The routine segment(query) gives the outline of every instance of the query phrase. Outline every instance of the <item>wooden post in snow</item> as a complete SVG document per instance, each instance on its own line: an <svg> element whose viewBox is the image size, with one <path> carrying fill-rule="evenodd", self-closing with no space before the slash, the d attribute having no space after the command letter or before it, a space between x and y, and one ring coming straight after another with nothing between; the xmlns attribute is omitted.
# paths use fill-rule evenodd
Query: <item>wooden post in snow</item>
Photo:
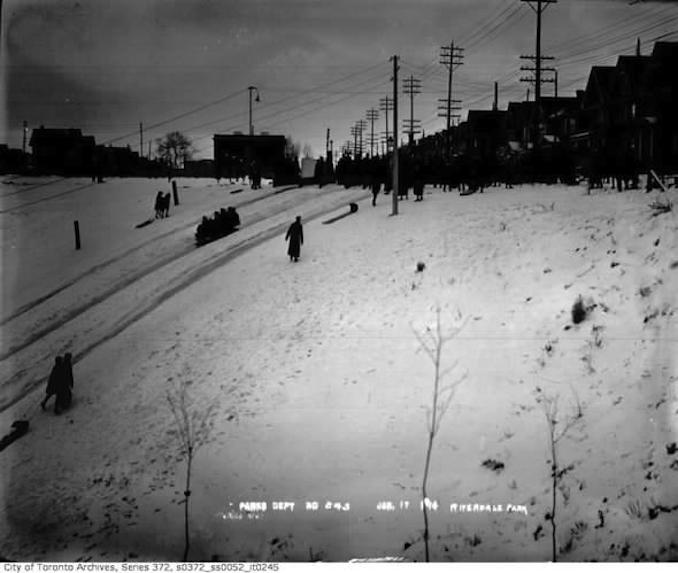
<svg viewBox="0 0 678 573"><path fill-rule="evenodd" d="M172 180L172 189L173 193L174 203L175 206L179 205L178 191L177 188L176 181Z"/></svg>
<svg viewBox="0 0 678 573"><path fill-rule="evenodd" d="M80 250L81 248L81 243L79 225L79 221L75 219L74 224L75 242L75 246L76 250Z"/></svg>

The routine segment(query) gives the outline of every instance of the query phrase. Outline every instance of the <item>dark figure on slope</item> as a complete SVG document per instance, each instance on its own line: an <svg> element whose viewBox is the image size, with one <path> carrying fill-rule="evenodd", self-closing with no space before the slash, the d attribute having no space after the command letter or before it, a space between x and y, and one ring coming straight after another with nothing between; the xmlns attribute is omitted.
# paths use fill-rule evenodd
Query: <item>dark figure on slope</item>
<svg viewBox="0 0 678 573"><path fill-rule="evenodd" d="M372 201L372 206L376 206L376 200L381 188L381 183L376 175L373 175L371 183Z"/></svg>
<svg viewBox="0 0 678 573"><path fill-rule="evenodd" d="M300 247L303 243L303 228L301 222L301 217L297 215L295 222L291 224L285 237L285 241L289 240L288 254L291 261L297 262L300 255Z"/></svg>
<svg viewBox="0 0 678 573"><path fill-rule="evenodd" d="M164 195L163 199L162 210L162 216L166 218L167 217L169 216L169 210L170 208L171 196L169 192Z"/></svg>
<svg viewBox="0 0 678 573"><path fill-rule="evenodd" d="M229 233L235 230L239 227L241 222L239 215L234 207L229 206L226 213L228 229Z"/></svg>
<svg viewBox="0 0 678 573"><path fill-rule="evenodd" d="M55 413L60 413L61 411L70 407L72 400L73 377L72 366L72 357L71 353L66 353L63 358L62 367L63 371L62 375L59 379L59 384L57 387L56 396Z"/></svg>
<svg viewBox="0 0 678 573"><path fill-rule="evenodd" d="M63 378L63 360L61 356L55 357L55 362L50 373L46 389L46 395L41 404L42 409L44 410L51 396L56 395L61 385L61 378ZM55 413L57 413L57 405L55 405Z"/></svg>
<svg viewBox="0 0 678 573"><path fill-rule="evenodd" d="M162 216L163 204L163 192L159 190L156 196L154 208L155 212L155 218L161 218Z"/></svg>

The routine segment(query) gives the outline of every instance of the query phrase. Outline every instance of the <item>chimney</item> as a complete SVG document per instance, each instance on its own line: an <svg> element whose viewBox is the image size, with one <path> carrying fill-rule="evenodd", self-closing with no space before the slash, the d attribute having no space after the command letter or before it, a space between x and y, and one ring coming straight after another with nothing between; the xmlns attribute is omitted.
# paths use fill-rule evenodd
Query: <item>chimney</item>
<svg viewBox="0 0 678 573"><path fill-rule="evenodd" d="M641 42L639 37L637 38L636 49L636 56L641 56Z"/></svg>
<svg viewBox="0 0 678 573"><path fill-rule="evenodd" d="M497 111L498 107L498 82L494 81L494 94L493 111Z"/></svg>

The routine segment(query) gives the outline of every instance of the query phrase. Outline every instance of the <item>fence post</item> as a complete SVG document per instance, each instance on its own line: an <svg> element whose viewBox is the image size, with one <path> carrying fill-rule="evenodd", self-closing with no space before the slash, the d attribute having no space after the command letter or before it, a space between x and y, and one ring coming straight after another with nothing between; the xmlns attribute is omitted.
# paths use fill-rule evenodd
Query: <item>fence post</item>
<svg viewBox="0 0 678 573"><path fill-rule="evenodd" d="M172 180L172 189L173 193L174 203L175 206L179 205L179 201L177 188L176 181Z"/></svg>
<svg viewBox="0 0 678 573"><path fill-rule="evenodd" d="M75 246L76 250L80 250L81 246L80 234L79 225L79 221L75 219L74 223L75 241Z"/></svg>

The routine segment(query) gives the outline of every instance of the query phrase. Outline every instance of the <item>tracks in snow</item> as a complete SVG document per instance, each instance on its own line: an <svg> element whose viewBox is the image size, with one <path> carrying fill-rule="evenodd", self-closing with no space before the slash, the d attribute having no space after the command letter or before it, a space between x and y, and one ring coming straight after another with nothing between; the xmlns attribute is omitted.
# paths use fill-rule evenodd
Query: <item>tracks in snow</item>
<svg viewBox="0 0 678 573"><path fill-rule="evenodd" d="M148 248L160 246L169 235L179 235L195 225L185 226L149 240L100 265L94 274L90 271L78 279L88 281L85 287L76 280L61 287L49 297L44 297L13 318L6 319L3 329L11 334L14 325L16 338L0 359L0 412L15 404L43 382L54 355L71 349L76 362L105 342L115 337L174 295L233 259L279 234L283 233L290 221L290 209L303 212L306 221L323 216L347 204L365 198L364 190L332 191L318 191L301 204L281 205L278 213L265 212L248 218L250 222L234 234L198 249L193 246L192 236L171 243L165 252L160 253ZM79 297L83 290L88 294L85 298Z"/></svg>

